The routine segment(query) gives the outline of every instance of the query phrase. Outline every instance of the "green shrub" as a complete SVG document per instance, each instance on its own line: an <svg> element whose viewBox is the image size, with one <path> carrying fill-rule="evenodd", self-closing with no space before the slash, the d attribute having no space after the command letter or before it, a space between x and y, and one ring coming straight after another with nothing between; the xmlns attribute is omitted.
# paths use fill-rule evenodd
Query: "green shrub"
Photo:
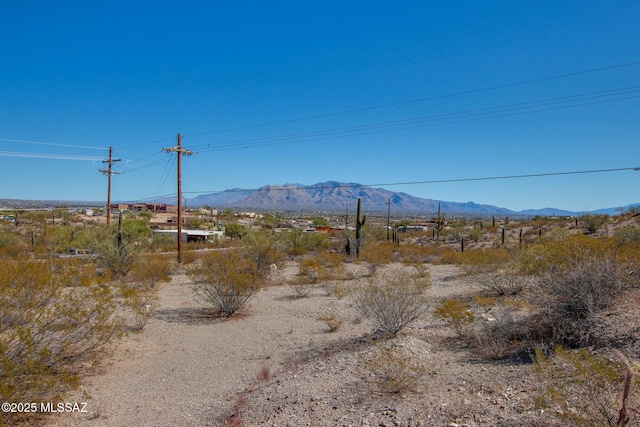
<svg viewBox="0 0 640 427"><path fill-rule="evenodd" d="M117 294L113 288L99 285L83 280L71 284L67 282L73 267L69 264L63 274L55 271L49 263L23 259L9 260L0 260L0 379L0 400L4 402L43 402L59 399L68 388L76 385L80 362L90 362L100 355L100 349L123 329L122 318L117 315ZM4 413L6 421L10 424L17 420Z"/></svg>
<svg viewBox="0 0 640 427"><path fill-rule="evenodd" d="M245 236L242 240L242 252L244 256L254 261L261 273L265 275L269 273L272 263L280 267L285 257L282 247L282 234L276 234L263 231L252 231Z"/></svg>
<svg viewBox="0 0 640 427"><path fill-rule="evenodd" d="M194 290L197 295L227 317L231 316L238 310L245 306L249 301L259 290L264 279L261 269L255 261L234 251L216 252L208 254L192 267L189 272L194 281Z"/></svg>
<svg viewBox="0 0 640 427"><path fill-rule="evenodd" d="M447 299L440 304L434 311L433 315L442 320L456 333L461 336L465 335L466 328L476 319L473 313L469 308L469 305L464 301L453 299Z"/></svg>

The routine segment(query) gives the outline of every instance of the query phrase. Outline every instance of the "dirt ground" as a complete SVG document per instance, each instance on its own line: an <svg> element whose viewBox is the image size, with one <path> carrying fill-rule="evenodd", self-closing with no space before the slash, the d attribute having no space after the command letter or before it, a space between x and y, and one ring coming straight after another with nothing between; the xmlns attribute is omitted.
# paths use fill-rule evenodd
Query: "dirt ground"
<svg viewBox="0 0 640 427"><path fill-rule="evenodd" d="M532 392L535 387L530 365L523 363L497 363L480 360L455 338L455 334L431 315L425 315L392 339L381 340L372 335L373 324L357 316L349 297L330 296L318 285L314 285L308 297L300 298L285 281L297 272L296 263L289 262L274 274L271 285L262 289L239 315L227 321L211 315L206 306L196 301L187 275L174 275L170 283L160 285L158 306L155 313L141 332L131 334L118 344L111 360L101 373L88 377L69 401L87 402L87 413L54 415L49 421L49 427L94 426L462 426L501 426L550 425L548 417L533 405ZM379 393L365 365L384 348L392 348L418 362L426 370L413 390L395 394ZM433 286L427 290L433 309L442 299L476 291L460 279L461 271L455 266L429 265ZM342 319L343 325L333 333L320 318L332 313ZM348 264L355 277L366 275L366 264ZM358 279L347 282L348 286L356 286ZM385 268L409 268L395 265Z"/></svg>

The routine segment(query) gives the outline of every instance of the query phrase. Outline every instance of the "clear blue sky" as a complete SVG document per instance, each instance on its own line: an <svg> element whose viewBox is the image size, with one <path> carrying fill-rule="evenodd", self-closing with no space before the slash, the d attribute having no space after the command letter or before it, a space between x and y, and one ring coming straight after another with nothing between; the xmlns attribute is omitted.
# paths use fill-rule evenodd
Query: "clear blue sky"
<svg viewBox="0 0 640 427"><path fill-rule="evenodd" d="M640 1L451 1L348 2L260 1L13 1L0 2L0 198L37 199L106 200L107 177L100 173L112 145L115 157L112 200L141 200L176 192L176 157L162 150L176 145L176 134L182 133L184 147L197 153L183 159L183 191L205 193L237 187L256 188L263 185L291 183L312 184L329 180L375 184L640 167ZM381 187L438 200L485 203L516 210L549 207L573 210L592 210L640 202L640 170L550 177Z"/></svg>

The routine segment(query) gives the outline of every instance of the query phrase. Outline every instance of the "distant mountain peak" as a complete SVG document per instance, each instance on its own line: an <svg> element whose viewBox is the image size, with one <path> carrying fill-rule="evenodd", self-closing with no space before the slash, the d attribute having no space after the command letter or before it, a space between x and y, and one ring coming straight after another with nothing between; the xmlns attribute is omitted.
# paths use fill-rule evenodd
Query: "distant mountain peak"
<svg viewBox="0 0 640 427"><path fill-rule="evenodd" d="M212 207L224 208L228 207L261 209L312 210L343 210L347 205L355 206L359 197L362 199L363 208L370 212L386 212L390 198L393 211L432 213L437 211L439 202L444 210L451 213L484 214L490 213L499 214L514 214L510 210L493 206L476 204L475 202L457 203L418 198L402 192L396 192L355 183L343 183L336 181L327 181L310 185L291 183L280 185L265 185L254 191L245 190L202 195L192 199L187 203L191 206L197 206L208 205Z"/></svg>

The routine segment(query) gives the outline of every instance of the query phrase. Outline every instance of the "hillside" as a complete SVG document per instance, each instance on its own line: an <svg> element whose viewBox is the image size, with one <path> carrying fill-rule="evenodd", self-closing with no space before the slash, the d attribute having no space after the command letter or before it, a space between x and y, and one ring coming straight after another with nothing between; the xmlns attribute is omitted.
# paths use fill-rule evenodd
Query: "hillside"
<svg viewBox="0 0 640 427"><path fill-rule="evenodd" d="M370 211L386 212L388 207L388 201L391 200L391 207L394 212L420 212L424 213L437 212L439 202L443 210L450 213L482 214L499 214L508 215L517 213L511 210L490 205L484 205L471 202L461 203L419 198L402 192L395 192L353 183L341 183L332 181L306 186L301 184L267 185L255 191L235 189L213 194L203 195L188 200L188 205L194 207L206 205L219 208L230 207L238 208L308 210L344 210L348 204L352 209L356 206L358 198L362 198L363 204Z"/></svg>

